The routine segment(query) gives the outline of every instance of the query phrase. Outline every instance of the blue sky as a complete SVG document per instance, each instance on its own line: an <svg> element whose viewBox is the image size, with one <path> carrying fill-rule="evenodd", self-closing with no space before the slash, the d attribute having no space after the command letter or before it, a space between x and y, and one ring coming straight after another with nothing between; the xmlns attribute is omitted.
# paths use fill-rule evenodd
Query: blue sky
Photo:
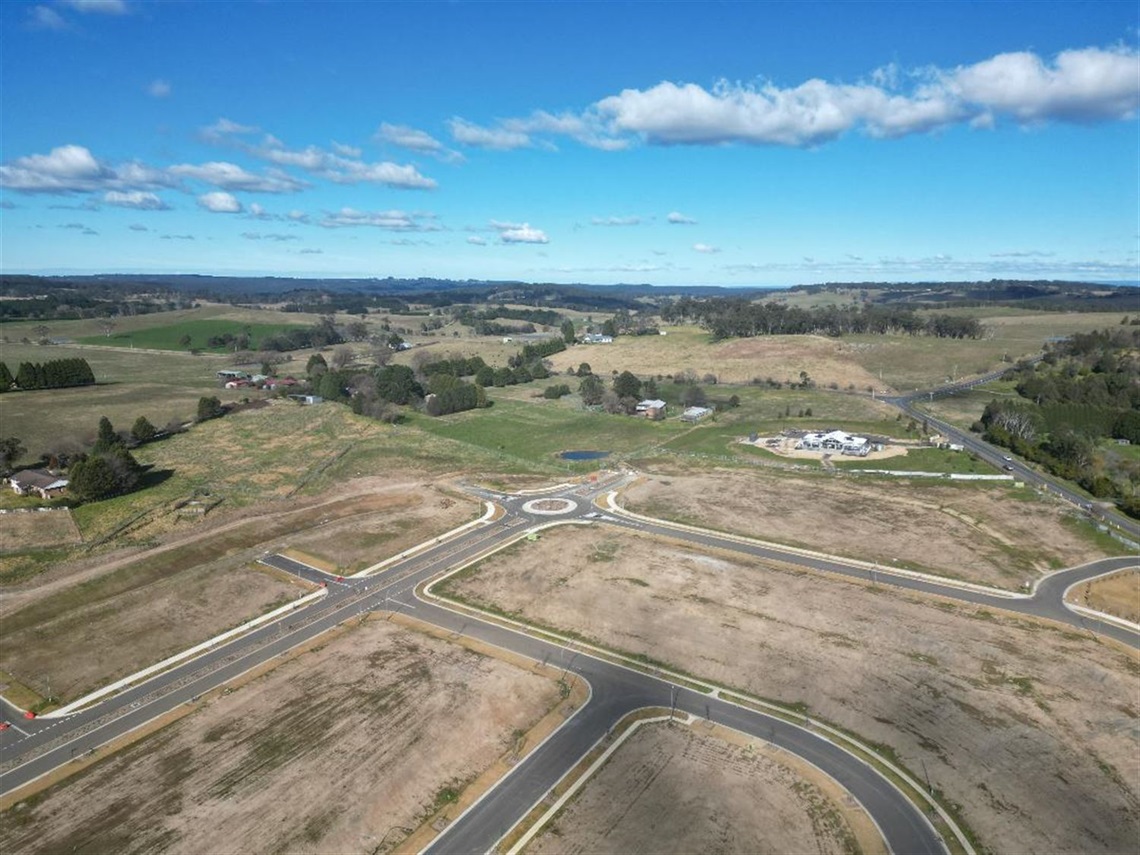
<svg viewBox="0 0 1140 855"><path fill-rule="evenodd" d="M776 285L829 281L1037 278L1138 281L1140 56L1135 2L681 3L420 2L414 3L144 3L131 0L44 0L0 4L2 112L0 268L7 272L185 272L301 276L406 276L609 283Z"/></svg>

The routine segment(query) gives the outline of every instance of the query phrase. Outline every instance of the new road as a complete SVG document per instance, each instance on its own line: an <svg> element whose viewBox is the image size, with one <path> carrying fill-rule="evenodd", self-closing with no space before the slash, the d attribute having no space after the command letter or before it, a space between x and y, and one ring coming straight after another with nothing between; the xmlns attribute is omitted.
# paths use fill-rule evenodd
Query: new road
<svg viewBox="0 0 1140 855"><path fill-rule="evenodd" d="M1140 636L1123 624L1071 611L1063 601L1064 591L1074 583L1137 564L1136 559L1110 559L1052 574L1026 594L1012 594L734 537L629 514L616 505L614 492L632 478L628 472L580 485L562 485L545 492L517 495L467 488L495 508L495 514L408 552L367 575L340 579L282 555L266 556L265 563L328 587L325 597L78 712L60 718L10 719L15 727L0 733L0 792L8 793L209 692L357 615L379 610L407 613L423 621L530 658L570 680L585 679L591 690L590 700L481 799L446 828L425 851L482 853L490 849L627 714L647 706L668 707L722 724L770 742L815 764L844 786L871 815L894 853L943 853L946 848L924 811L876 770L843 749L822 729L806 721L799 724L729 702L715 694L679 687L666 676L651 674L606 657L529 634L525 627L507 625L417 594L417 587L551 524L605 525L672 537L706 548L729 550L867 581L1054 620L1109 636L1133 647L1140 647ZM607 505L596 503L609 492Z"/></svg>

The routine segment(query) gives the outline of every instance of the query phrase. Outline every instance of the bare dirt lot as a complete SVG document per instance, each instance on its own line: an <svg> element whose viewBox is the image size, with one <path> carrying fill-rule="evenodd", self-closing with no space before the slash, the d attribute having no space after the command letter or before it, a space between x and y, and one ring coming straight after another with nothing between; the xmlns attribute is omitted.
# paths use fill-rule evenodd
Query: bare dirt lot
<svg viewBox="0 0 1140 855"><path fill-rule="evenodd" d="M647 655L708 679L787 703L804 702L814 714L893 749L911 770L928 769L931 783L957 805L987 848L996 852L1134 852L1140 827L1140 770L1136 746L1140 733L1140 657L1113 644L1053 626L800 571L775 568L721 554L702 554L660 539L578 527L546 531L538 542L486 562L471 575L451 583L462 595L548 626L573 630L613 648Z"/></svg>
<svg viewBox="0 0 1140 855"><path fill-rule="evenodd" d="M498 660L374 619L291 661L84 772L8 810L0 823L0 850L8 852L225 853L296 852L379 853L389 851L440 804L452 801L463 785L513 747L518 736L559 702L556 684Z"/></svg>
<svg viewBox="0 0 1140 855"><path fill-rule="evenodd" d="M575 853L772 853L847 853L860 851L851 829L837 805L824 791L766 753L721 740L703 729L661 725L642 726L620 748L578 796L525 850L533 855L571 855Z"/></svg>
<svg viewBox="0 0 1140 855"><path fill-rule="evenodd" d="M1140 571L1128 570L1092 581L1086 585L1074 588L1070 596L1071 601L1140 624Z"/></svg>
<svg viewBox="0 0 1140 855"><path fill-rule="evenodd" d="M70 700L117 678L125 676L303 594L309 588L254 563L258 552L295 544L342 567L360 569L472 519L479 505L420 484L361 479L352 487L360 492L284 502L274 513L246 514L204 523L166 547L117 559L62 565L0 593L0 667L43 692L49 679L53 695Z"/></svg>
<svg viewBox="0 0 1140 855"><path fill-rule="evenodd" d="M849 557L901 566L1013 589L1040 573L1105 556L1096 546L1060 522L1062 509L1012 491L1009 487L932 485L917 483L720 471L701 475L651 476L626 491L624 501L629 510Z"/></svg>

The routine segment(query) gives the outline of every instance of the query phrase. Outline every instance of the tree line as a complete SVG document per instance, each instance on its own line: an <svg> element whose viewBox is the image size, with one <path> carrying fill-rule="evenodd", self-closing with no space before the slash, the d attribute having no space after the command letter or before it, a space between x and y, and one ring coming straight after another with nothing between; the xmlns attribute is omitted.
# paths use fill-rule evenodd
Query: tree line
<svg viewBox="0 0 1140 855"><path fill-rule="evenodd" d="M939 315L923 318L912 309L898 306L867 305L859 306L827 306L813 309L790 306L777 302L756 303L740 298L711 298L699 300L686 296L662 308L661 315L665 322L696 322L718 339L753 336L812 334L834 336L853 334L891 334L928 335L937 337L978 339L982 334L982 326L976 318L951 315Z"/></svg>
<svg viewBox="0 0 1140 855"><path fill-rule="evenodd" d="M1073 481L1096 497L1115 500L1125 512L1140 519L1140 464L1106 455L1098 444L1107 437L1140 445L1140 329L1129 328L1081 333L1049 346L1043 360L1036 364L1021 364L1005 375L1016 382L1017 400L991 400L973 429L984 432L985 438L1045 467L1051 474Z"/></svg>
<svg viewBox="0 0 1140 855"><path fill-rule="evenodd" d="M15 390L23 391L93 385L96 381L93 371L85 359L79 358L67 358L40 363L21 362L14 377L6 364L0 361L0 393Z"/></svg>

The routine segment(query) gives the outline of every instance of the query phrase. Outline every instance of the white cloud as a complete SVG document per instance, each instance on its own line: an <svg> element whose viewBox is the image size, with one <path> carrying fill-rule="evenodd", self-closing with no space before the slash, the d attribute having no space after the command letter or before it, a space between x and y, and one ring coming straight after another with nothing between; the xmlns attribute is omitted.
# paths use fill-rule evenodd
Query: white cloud
<svg viewBox="0 0 1140 855"><path fill-rule="evenodd" d="M295 235L279 233L242 232L241 237L248 240L263 240L279 242L295 241L301 239Z"/></svg>
<svg viewBox="0 0 1140 855"><path fill-rule="evenodd" d="M714 246L703 243L695 243L692 248L696 252L707 254L712 254L720 252L720 249Z"/></svg>
<svg viewBox="0 0 1140 855"><path fill-rule="evenodd" d="M308 214L303 211L296 209L294 209L289 211L286 215L289 220L300 223L304 223L306 224L310 222L310 218Z"/></svg>
<svg viewBox="0 0 1140 855"><path fill-rule="evenodd" d="M360 158L363 150L358 147L337 143L335 141L331 143L331 148L335 154L345 157L352 158Z"/></svg>
<svg viewBox="0 0 1140 855"><path fill-rule="evenodd" d="M698 221L679 212L674 211L667 214L667 222L671 224L677 224L692 225L697 224Z"/></svg>
<svg viewBox="0 0 1140 855"><path fill-rule="evenodd" d="M505 244L525 243L534 244L546 244L550 240L542 230L533 228L527 223L516 223L490 220L491 227L497 231L501 242Z"/></svg>
<svg viewBox="0 0 1140 855"><path fill-rule="evenodd" d="M61 4L82 13L92 13L112 15L123 15L129 11L125 0L58 0Z"/></svg>
<svg viewBox="0 0 1140 855"><path fill-rule="evenodd" d="M114 189L149 189L173 186L176 182L162 171L136 162L124 164L114 167L99 160L85 147L77 145L65 145L52 149L48 155L29 155L0 166L0 187L26 193L64 194Z"/></svg>
<svg viewBox="0 0 1140 855"><path fill-rule="evenodd" d="M104 203L113 206L143 210L170 210L170 206L154 193L142 191L118 191L112 190L105 193L103 197Z"/></svg>
<svg viewBox="0 0 1140 855"><path fill-rule="evenodd" d="M66 20L50 7L41 5L35 5L28 10L27 25L33 29L58 30L67 29L69 25Z"/></svg>
<svg viewBox="0 0 1140 855"><path fill-rule="evenodd" d="M171 85L167 81L160 79L156 79L147 86L147 92L153 97L161 99L169 96L172 91Z"/></svg>
<svg viewBox="0 0 1140 855"><path fill-rule="evenodd" d="M383 162L370 163L312 146L301 149L289 149L278 138L267 134L259 146L238 143L240 148L255 157L283 166L299 168L317 177L340 184L377 183L399 189L433 189L438 186L435 180L422 175L414 166ZM360 150L334 143L342 151L358 151Z"/></svg>
<svg viewBox="0 0 1140 855"><path fill-rule="evenodd" d="M520 131L501 128L486 128L457 117L448 121L448 126L453 138L458 142L464 145L495 150L510 150L532 146L529 135Z"/></svg>
<svg viewBox="0 0 1140 855"><path fill-rule="evenodd" d="M466 242L469 244L479 246L487 246L487 241L483 238L476 235L471 235L466 238Z"/></svg>
<svg viewBox="0 0 1140 855"><path fill-rule="evenodd" d="M448 148L425 131L407 126L382 123L374 136L375 140L408 149L415 152L432 156L448 162L464 161L463 155L458 152Z"/></svg>
<svg viewBox="0 0 1140 855"><path fill-rule="evenodd" d="M431 215L412 213L396 210L370 212L344 207L337 212L327 213L318 224L326 228L355 227L373 227L393 231L439 231L439 226L430 221Z"/></svg>
<svg viewBox="0 0 1140 855"><path fill-rule="evenodd" d="M232 194L221 191L214 191L198 196L198 204L203 208L214 213L241 213L242 205Z"/></svg>
<svg viewBox="0 0 1140 855"><path fill-rule="evenodd" d="M199 130L200 137L207 142L214 143L228 142L230 137L256 133L259 129L254 126L243 125L223 117L217 120L214 124L204 127Z"/></svg>
<svg viewBox="0 0 1140 855"><path fill-rule="evenodd" d="M928 69L909 75L914 84L908 94L894 92L898 70L873 72L871 83L837 84L815 79L787 89L773 85L749 86L722 80L709 91L699 85L664 82L645 90L628 89L598 102L593 109L612 132L633 134L656 144L717 144L734 142L796 146L818 145L857 127L874 137L897 137L966 122L984 126L1003 116L1018 122L1122 120L1132 118L1140 107L1140 54L1135 50L1090 48L1059 53L1052 65L1028 52L1001 54L979 63L948 70Z"/></svg>
<svg viewBox="0 0 1140 855"><path fill-rule="evenodd" d="M305 183L279 170L269 170L263 175L252 174L236 164L225 162L209 162L201 165L181 164L169 167L168 172L173 175L203 182L227 190L252 192L279 193L297 192L305 187Z"/></svg>
<svg viewBox="0 0 1140 855"><path fill-rule="evenodd" d="M591 221L593 225L602 226L633 226L641 223L641 218L637 216L610 216L608 217L593 217Z"/></svg>

